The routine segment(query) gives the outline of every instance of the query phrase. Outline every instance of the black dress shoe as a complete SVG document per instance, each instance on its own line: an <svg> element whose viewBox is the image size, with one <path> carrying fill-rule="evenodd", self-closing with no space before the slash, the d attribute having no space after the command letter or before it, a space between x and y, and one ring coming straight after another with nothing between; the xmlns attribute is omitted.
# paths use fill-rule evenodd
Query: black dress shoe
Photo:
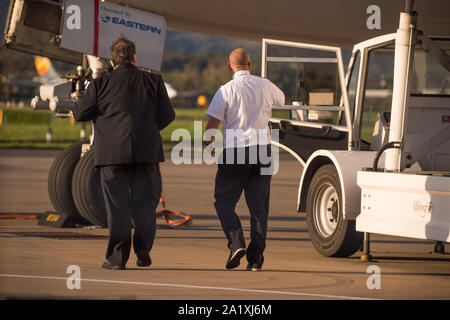
<svg viewBox="0 0 450 320"><path fill-rule="evenodd" d="M240 260L246 253L246 249L244 248L240 248L232 252L231 252L226 264L226 269L233 269L239 266L240 264Z"/></svg>
<svg viewBox="0 0 450 320"><path fill-rule="evenodd" d="M151 265L152 263L151 259L148 252L144 251L138 251L137 253L136 251L137 261L136 263L138 267L147 267Z"/></svg>
<svg viewBox="0 0 450 320"><path fill-rule="evenodd" d="M102 268L106 269L121 270L125 269L125 266L117 265L115 265L108 261L107 261L103 263Z"/></svg>
<svg viewBox="0 0 450 320"><path fill-rule="evenodd" d="M248 264L247 267L247 271L252 271L254 272L261 271L262 265L258 263L253 263L255 264Z"/></svg>
<svg viewBox="0 0 450 320"><path fill-rule="evenodd" d="M247 267L247 271L252 271L254 272L261 271L264 260L264 257L262 257L260 262L254 263L248 263Z"/></svg>

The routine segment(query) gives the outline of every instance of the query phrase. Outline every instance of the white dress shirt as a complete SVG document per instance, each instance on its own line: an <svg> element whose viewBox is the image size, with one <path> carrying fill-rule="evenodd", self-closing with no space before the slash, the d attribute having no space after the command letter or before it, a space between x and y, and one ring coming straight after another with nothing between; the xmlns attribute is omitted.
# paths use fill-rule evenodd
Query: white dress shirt
<svg viewBox="0 0 450 320"><path fill-rule="evenodd" d="M224 148L245 147L257 144L271 144L271 139L268 124L271 113L272 105L284 105L285 101L284 93L270 81L267 79L252 75L246 70L242 70L234 73L232 80L220 87L213 98L206 113L208 115L222 121Z"/></svg>

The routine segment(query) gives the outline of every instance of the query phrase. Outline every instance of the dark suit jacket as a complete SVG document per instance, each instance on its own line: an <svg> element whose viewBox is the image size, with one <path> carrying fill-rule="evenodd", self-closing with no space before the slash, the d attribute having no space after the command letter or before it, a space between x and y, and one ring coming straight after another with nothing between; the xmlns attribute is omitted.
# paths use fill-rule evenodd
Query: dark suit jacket
<svg viewBox="0 0 450 320"><path fill-rule="evenodd" d="M142 163L156 163L164 161L164 156L160 131L175 119L175 115L162 78L160 75L139 70L133 64L125 64L117 67L114 71L106 73L99 78L93 80L89 85L85 94L80 98L79 105L73 112L75 119L79 121L94 120L94 134L95 166L119 164Z"/></svg>

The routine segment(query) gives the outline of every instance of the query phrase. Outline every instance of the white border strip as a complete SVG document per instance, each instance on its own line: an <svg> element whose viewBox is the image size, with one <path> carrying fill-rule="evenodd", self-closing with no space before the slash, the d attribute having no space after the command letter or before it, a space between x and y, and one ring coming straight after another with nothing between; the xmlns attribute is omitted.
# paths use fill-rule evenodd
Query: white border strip
<svg viewBox="0 0 450 320"><path fill-rule="evenodd" d="M267 290L237 288L224 287L204 286L158 283L112 280L92 279L85 279L81 278L80 281L116 284L135 285L154 286L166 287L183 288L198 289L209 290L230 291L252 293L272 294L296 296L323 298L335 299L354 300L379 300L379 299L359 297L345 296L321 294L308 293ZM39 279L56 280L62 280L67 281L67 278L63 277L42 276L24 275L0 274L0 277L17 278Z"/></svg>
<svg viewBox="0 0 450 320"><path fill-rule="evenodd" d="M302 166L304 168L306 164L302 158L294 151L288 147L276 141L272 140L271 143L272 144L278 147L283 149L292 155Z"/></svg>
<svg viewBox="0 0 450 320"><path fill-rule="evenodd" d="M336 63L338 62L337 58L323 58L303 57L267 57L266 60L268 62L284 62L305 63Z"/></svg>
<svg viewBox="0 0 450 320"><path fill-rule="evenodd" d="M331 127L333 129L344 132L348 132L348 128L344 126L329 124L317 122L313 122L301 121L288 119L276 118L272 117L268 120L271 122L277 123L279 124L282 120L288 122L293 125L306 127L317 128L322 128L325 126ZM288 110L290 109L285 109Z"/></svg>

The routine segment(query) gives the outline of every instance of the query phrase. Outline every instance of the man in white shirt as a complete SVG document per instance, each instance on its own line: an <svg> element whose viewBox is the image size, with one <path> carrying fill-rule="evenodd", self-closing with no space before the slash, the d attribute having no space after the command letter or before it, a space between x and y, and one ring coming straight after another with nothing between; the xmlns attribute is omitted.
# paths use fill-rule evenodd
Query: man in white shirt
<svg viewBox="0 0 450 320"><path fill-rule="evenodd" d="M226 264L226 269L232 269L238 267L241 259L245 254L248 261L247 270L260 271L264 260L263 254L265 247L269 206L271 174L262 174L261 169L270 166L270 131L268 124L271 113L272 105L284 105L285 99L283 92L267 79L251 75L251 62L248 52L240 48L232 51L229 57L228 65L233 74L233 79L221 87L215 95L206 113L210 117L205 130L216 129L222 121L224 149L215 180L215 207L224 232L227 238L230 255ZM245 243L241 223L235 211L236 205L241 195L243 190L250 213L251 229L250 233L251 241L247 249ZM262 160L269 156L269 163Z"/></svg>

